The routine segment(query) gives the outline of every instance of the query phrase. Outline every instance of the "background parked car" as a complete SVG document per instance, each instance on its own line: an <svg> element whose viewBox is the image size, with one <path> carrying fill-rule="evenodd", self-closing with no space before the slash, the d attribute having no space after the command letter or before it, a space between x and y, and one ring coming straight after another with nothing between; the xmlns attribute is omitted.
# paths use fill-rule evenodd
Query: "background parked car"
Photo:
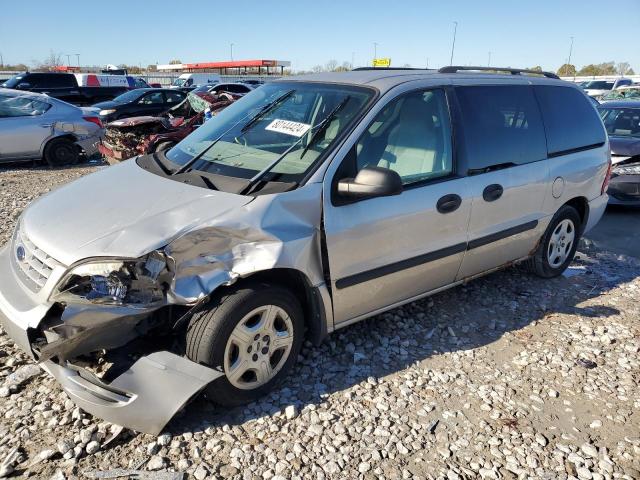
<svg viewBox="0 0 640 480"><path fill-rule="evenodd" d="M587 82L581 86L589 96L597 96L605 94L612 90L616 89L620 87L630 85L633 83L631 79L620 78L615 80L595 80Z"/></svg>
<svg viewBox="0 0 640 480"><path fill-rule="evenodd" d="M81 153L89 156L97 151L97 144L103 131L101 122L95 111L87 108L80 108L42 94L6 89L0 89L0 162L43 158L52 166L77 163Z"/></svg>
<svg viewBox="0 0 640 480"><path fill-rule="evenodd" d="M179 89L187 92L193 90L199 86L206 84L213 84L221 82L221 77L219 74L209 73L184 73L174 80L170 88Z"/></svg>
<svg viewBox="0 0 640 480"><path fill-rule="evenodd" d="M131 89L136 88L136 80L131 76L112 75L33 72L26 72L14 76L2 84L3 87L46 94L51 97L57 98L76 105L90 105L94 103L111 99Z"/></svg>
<svg viewBox="0 0 640 480"><path fill-rule="evenodd" d="M608 190L609 198L609 204L640 206L640 101L611 101L601 105L598 109L609 137L613 167Z"/></svg>
<svg viewBox="0 0 640 480"><path fill-rule="evenodd" d="M635 84L631 85L618 88L598 97L601 102L605 102L619 100L636 100L640 101L640 84Z"/></svg>
<svg viewBox="0 0 640 480"><path fill-rule="evenodd" d="M104 123L118 119L136 116L155 116L184 101L187 94L179 90L169 89L139 88L122 94L112 100L103 102L96 103L93 107L99 110L100 117Z"/></svg>

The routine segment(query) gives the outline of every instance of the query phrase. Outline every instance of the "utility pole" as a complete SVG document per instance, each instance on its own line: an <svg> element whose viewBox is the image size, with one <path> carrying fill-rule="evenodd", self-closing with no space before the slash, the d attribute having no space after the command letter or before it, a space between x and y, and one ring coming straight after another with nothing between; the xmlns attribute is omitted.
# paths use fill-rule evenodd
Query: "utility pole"
<svg viewBox="0 0 640 480"><path fill-rule="evenodd" d="M379 44L375 42L373 43L374 49L374 58L373 56L374 62L377 58L377 48Z"/></svg>
<svg viewBox="0 0 640 480"><path fill-rule="evenodd" d="M234 43L230 43L230 58L232 62L233 60L233 51Z"/></svg>
<svg viewBox="0 0 640 480"><path fill-rule="evenodd" d="M574 37L572 36L569 38L571 39L569 53L567 63L569 65L571 64L572 48L573 50Z"/></svg>
<svg viewBox="0 0 640 480"><path fill-rule="evenodd" d="M75 54L77 58L77 65L79 69L80 66L80 62L79 57L80 59L80 54L78 53Z"/></svg>
<svg viewBox="0 0 640 480"><path fill-rule="evenodd" d="M450 65L453 65L453 61L455 45L457 30L458 22L456 21L454 21L454 31L452 43L451 54L450 61Z"/></svg>
<svg viewBox="0 0 640 480"><path fill-rule="evenodd" d="M0 51L0 67L3 67L4 66L2 53Z"/></svg>
<svg viewBox="0 0 640 480"><path fill-rule="evenodd" d="M491 62L491 53L493 52L489 51L488 54L488 60L487 67L489 67Z"/></svg>
<svg viewBox="0 0 640 480"><path fill-rule="evenodd" d="M70 54L66 54L68 61L67 65L70 66Z"/></svg>

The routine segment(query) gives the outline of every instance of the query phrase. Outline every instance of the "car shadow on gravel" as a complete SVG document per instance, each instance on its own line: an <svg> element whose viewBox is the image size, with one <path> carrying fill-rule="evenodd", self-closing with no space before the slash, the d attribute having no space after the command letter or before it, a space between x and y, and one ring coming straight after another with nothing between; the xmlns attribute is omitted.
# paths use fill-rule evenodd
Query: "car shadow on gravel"
<svg viewBox="0 0 640 480"><path fill-rule="evenodd" d="M418 362L425 368L429 368L429 359L445 352L474 350L488 345L511 333L525 343L529 334L522 329L530 324L558 314L604 319L619 313L618 309L603 305L582 305L635 278L639 268L619 268L619 260L615 255L603 254L588 258L582 253L573 264L574 275L544 280L529 274L524 268L516 266L393 310L335 332L318 347L306 344L293 371L280 387L262 399L246 406L230 409L214 406L202 394L170 422L166 430L175 434L202 431L210 427L231 426L279 413L291 404L302 410L306 405L323 403L328 396L367 381L395 374Z"/></svg>

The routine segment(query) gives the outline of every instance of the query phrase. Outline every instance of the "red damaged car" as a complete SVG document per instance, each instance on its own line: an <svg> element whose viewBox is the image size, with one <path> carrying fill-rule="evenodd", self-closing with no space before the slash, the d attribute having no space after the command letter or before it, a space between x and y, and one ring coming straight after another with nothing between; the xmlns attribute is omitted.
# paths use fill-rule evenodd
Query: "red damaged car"
<svg viewBox="0 0 640 480"><path fill-rule="evenodd" d="M242 96L226 92L218 94L212 94L205 92L193 92L188 94L186 99L160 116L145 116L133 117L117 120L107 124L103 140L98 146L99 150L108 162L112 164L132 157L169 149L188 135L198 126L204 122L205 110L209 109L213 116Z"/></svg>

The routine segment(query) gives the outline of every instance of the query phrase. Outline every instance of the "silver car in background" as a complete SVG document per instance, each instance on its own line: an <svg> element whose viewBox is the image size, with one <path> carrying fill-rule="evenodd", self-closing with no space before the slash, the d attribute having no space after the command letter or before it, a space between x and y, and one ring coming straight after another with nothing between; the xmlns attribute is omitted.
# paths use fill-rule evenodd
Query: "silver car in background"
<svg viewBox="0 0 640 480"><path fill-rule="evenodd" d="M276 385L293 368L305 337L317 344L332 331L517 262L526 262L533 273L546 279L560 275L572 261L580 236L599 222L607 203L606 189L610 172L609 145L602 122L584 92L551 74L507 69L508 75L466 71L458 66L435 71L367 70L287 78L264 85L235 102L168 151L138 157L81 178L35 201L22 215L10 244L0 251L0 321L11 338L53 375L76 403L90 413L140 431L157 434L178 409L202 389L219 405L232 406L255 400Z"/></svg>
<svg viewBox="0 0 640 480"><path fill-rule="evenodd" d="M90 156L97 152L97 145L103 131L102 124L96 112L90 108L74 106L63 101L42 94L8 89L0 89L0 162L10 162L26 160L43 159L51 166L67 165L77 163L81 155Z"/></svg>

